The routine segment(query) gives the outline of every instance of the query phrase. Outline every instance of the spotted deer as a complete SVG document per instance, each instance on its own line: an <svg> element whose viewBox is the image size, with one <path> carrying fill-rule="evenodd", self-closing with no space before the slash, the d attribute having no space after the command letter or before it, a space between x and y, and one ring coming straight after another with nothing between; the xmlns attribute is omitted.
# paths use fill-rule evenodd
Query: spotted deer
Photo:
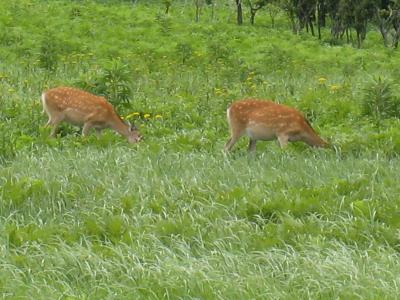
<svg viewBox="0 0 400 300"><path fill-rule="evenodd" d="M70 87L57 87L43 92L42 97L43 110L48 114L49 119L46 125L53 127L49 136L55 136L57 127L62 121L72 124L83 126L82 135L87 136L91 128L95 128L98 136L104 128L110 128L128 139L129 143L135 143L141 141L141 136L136 127L124 122L116 112L114 108L105 98L97 96L82 90Z"/></svg>
<svg viewBox="0 0 400 300"><path fill-rule="evenodd" d="M254 152L256 148L256 144L257 140L265 140L267 141L277 139L282 148L286 146L288 142L297 141L302 141L311 146L318 147L329 147L328 143L319 137L310 124L298 110L284 105L275 103L271 101L246 99L232 103L227 110L227 117L231 135L225 146L225 151L229 152L239 138L246 134L250 139L248 148L249 152Z"/></svg>

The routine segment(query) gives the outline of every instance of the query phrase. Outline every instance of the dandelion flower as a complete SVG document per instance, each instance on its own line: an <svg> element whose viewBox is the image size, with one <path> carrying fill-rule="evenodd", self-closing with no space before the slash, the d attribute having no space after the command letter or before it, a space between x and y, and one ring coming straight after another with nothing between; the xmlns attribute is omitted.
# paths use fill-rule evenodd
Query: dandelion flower
<svg viewBox="0 0 400 300"><path fill-rule="evenodd" d="M163 117L159 114L157 114L156 116L155 114L155 119L159 119Z"/></svg>
<svg viewBox="0 0 400 300"><path fill-rule="evenodd" d="M319 84L323 84L328 80L326 78L322 77L321 76L318 80Z"/></svg>
<svg viewBox="0 0 400 300"><path fill-rule="evenodd" d="M330 91L335 92L339 90L340 88L340 86L338 85L330 85Z"/></svg>
<svg viewBox="0 0 400 300"><path fill-rule="evenodd" d="M146 113L145 115L144 113L144 118L146 119L150 118L150 114Z"/></svg>
<svg viewBox="0 0 400 300"><path fill-rule="evenodd" d="M129 119L136 116L139 116L141 114L138 112L134 112L130 114L129 114L124 118Z"/></svg>

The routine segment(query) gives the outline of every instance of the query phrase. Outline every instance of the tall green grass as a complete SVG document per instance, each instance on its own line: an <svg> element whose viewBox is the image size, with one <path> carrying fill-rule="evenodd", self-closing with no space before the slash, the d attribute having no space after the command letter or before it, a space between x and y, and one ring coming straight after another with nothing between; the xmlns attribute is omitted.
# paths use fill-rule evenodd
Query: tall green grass
<svg viewBox="0 0 400 300"><path fill-rule="evenodd" d="M18 0L0 3L0 288L3 298L68 299L157 299L161 298L226 299L394 299L399 292L399 189L397 177L399 166L400 126L396 109L399 98L398 74L400 52L383 48L374 33L369 34L363 49L330 45L306 35L293 35L282 16L278 18L276 28L272 28L267 14L257 15L259 26L235 26L233 11L218 5L213 19L206 8L198 24L194 22L194 11L190 5L175 4L167 17L163 13L163 7L154 3L116 3ZM335 145L335 151L316 150L294 143L283 151L273 142L258 144L256 155L247 156L245 138L236 145L232 154L226 155L221 151L228 136L225 111L230 101L247 97L269 98L295 107L304 112L319 133ZM108 97L122 116L136 123L145 137L143 143L132 145L108 130L102 137L81 138L79 128L63 124L56 139L48 139L49 130L43 127L48 118L41 112L40 95L44 89L60 85L77 86Z"/></svg>

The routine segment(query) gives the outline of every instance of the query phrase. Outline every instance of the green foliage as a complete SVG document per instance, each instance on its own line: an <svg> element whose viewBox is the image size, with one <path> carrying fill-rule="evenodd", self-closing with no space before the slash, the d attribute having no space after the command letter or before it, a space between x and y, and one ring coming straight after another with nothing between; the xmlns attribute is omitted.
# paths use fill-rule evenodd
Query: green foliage
<svg viewBox="0 0 400 300"><path fill-rule="evenodd" d="M258 12L256 26L237 26L234 19L235 1L229 6L215 0L212 7L203 6L199 22L193 22L193 2L176 1L166 17L161 1L60 1L19 0L0 2L0 233L0 289L2 296L18 299L104 299L109 298L168 299L347 299L351 298L390 299L399 294L399 171L400 123L398 116L399 87L395 83L400 74L398 53L381 45L379 33L370 31L361 50L343 44L332 47L306 34L293 35L283 11L276 14L275 27L271 28L267 10ZM233 100L250 97L274 100L297 108L307 117L316 131L335 145L335 151L312 149L300 143L293 143L283 150L273 142L258 142L256 155L249 156L245 152L248 142L243 136L230 156L221 151L228 137L226 109ZM60 85L72 85L108 97L124 118L136 124L144 136L144 142L132 146L108 129L100 136L80 137L81 128L62 125L58 138L48 138L47 117L42 111L40 96L43 90ZM322 28L322 36L330 36L330 29ZM305 7L313 2L299 1Z"/></svg>
<svg viewBox="0 0 400 300"><path fill-rule="evenodd" d="M168 35L171 31L171 19L168 15L158 14L157 13L156 20L159 25L160 30L164 35Z"/></svg>
<svg viewBox="0 0 400 300"><path fill-rule="evenodd" d="M100 70L95 70L86 74L78 81L76 81L76 85L81 88L89 91L95 94L104 96L112 103L117 106L123 105L129 103L132 95L132 86L133 76L128 65L119 58L108 60L105 62Z"/></svg>
<svg viewBox="0 0 400 300"><path fill-rule="evenodd" d="M228 58L230 54L230 50L220 41L214 41L210 43L209 43L207 47L208 52L211 60L217 61L219 59L226 59Z"/></svg>
<svg viewBox="0 0 400 300"><path fill-rule="evenodd" d="M59 54L59 50L57 42L55 36L50 32L46 32L40 46L39 58L40 66L50 71L54 71L57 67L58 66Z"/></svg>
<svg viewBox="0 0 400 300"><path fill-rule="evenodd" d="M178 43L176 47L176 50L178 54L181 58L182 64L185 64L186 61L191 58L193 51L193 50L190 44L184 43Z"/></svg>
<svg viewBox="0 0 400 300"><path fill-rule="evenodd" d="M382 119L386 118L395 117L400 117L400 100L394 95L392 91L394 87L393 83L389 80L385 78L377 77L379 78L374 78L369 82L364 90L364 95L362 105L362 110L363 114L369 116L379 125Z"/></svg>

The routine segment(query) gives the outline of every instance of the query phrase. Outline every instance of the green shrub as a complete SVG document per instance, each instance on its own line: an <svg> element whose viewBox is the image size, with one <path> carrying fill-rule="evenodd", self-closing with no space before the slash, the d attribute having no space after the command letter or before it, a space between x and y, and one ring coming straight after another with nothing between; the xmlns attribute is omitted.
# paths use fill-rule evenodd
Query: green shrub
<svg viewBox="0 0 400 300"><path fill-rule="evenodd" d="M362 100L362 113L367 116L368 116L379 126L382 119L393 117L400 117L400 99L396 98L393 93L394 84L387 78L378 77L373 79L367 83L367 87L364 88L364 96Z"/></svg>
<svg viewBox="0 0 400 300"><path fill-rule="evenodd" d="M59 57L59 47L57 43L56 37L50 32L46 32L42 40L40 48L39 57L39 62L40 67L50 71L54 71L57 69Z"/></svg>
<svg viewBox="0 0 400 300"><path fill-rule="evenodd" d="M89 91L97 95L102 95L106 97L108 101L117 106L125 105L129 104L132 93L132 84L133 76L128 65L118 58L106 61L101 69L96 69L91 71L80 78L80 79L74 83L81 88Z"/></svg>

